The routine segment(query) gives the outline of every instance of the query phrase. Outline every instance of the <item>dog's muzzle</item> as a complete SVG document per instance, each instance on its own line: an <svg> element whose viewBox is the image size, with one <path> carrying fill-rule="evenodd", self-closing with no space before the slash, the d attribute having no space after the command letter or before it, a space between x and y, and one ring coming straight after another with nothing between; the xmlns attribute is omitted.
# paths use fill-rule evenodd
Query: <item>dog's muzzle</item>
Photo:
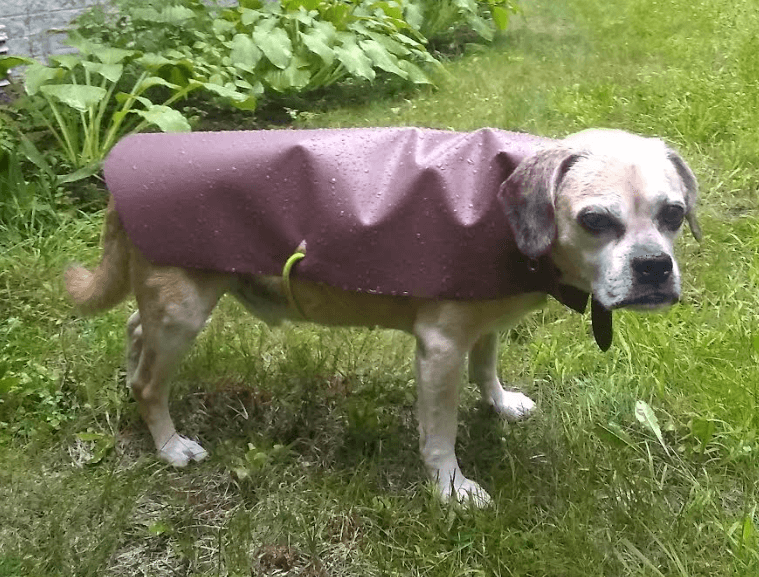
<svg viewBox="0 0 759 577"><path fill-rule="evenodd" d="M631 261L633 284L633 289L628 297L613 308L629 307L647 310L654 309L671 305L679 300L679 290L675 281L674 262L670 255L666 253L661 253L652 255L636 256Z"/></svg>

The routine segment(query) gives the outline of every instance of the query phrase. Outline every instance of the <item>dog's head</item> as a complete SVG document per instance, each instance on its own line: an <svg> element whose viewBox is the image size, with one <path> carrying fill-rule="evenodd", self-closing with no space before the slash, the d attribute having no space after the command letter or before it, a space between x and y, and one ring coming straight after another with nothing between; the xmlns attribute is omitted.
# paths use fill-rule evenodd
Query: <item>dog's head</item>
<svg viewBox="0 0 759 577"><path fill-rule="evenodd" d="M571 136L523 161L501 188L508 219L520 251L532 260L548 254L562 275L561 282L591 293L596 302L607 310L623 307L654 309L670 305L680 298L680 273L673 251L673 243L680 231L683 221L687 221L695 237L701 238L695 213L697 182L691 170L680 156L658 139L646 138L615 130L589 130Z"/></svg>

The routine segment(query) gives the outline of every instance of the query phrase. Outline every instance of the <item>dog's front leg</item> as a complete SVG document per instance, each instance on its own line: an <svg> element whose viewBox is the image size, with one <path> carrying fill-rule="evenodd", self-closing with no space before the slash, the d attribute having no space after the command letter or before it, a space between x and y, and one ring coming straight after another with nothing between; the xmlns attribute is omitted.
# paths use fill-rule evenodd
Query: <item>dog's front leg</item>
<svg viewBox="0 0 759 577"><path fill-rule="evenodd" d="M495 409L498 414L511 421L517 420L528 416L534 409L534 402L528 397L522 393L504 390L497 374L498 338L498 333L490 332L480 337L470 351L469 360L469 377L480 389L483 400Z"/></svg>
<svg viewBox="0 0 759 577"><path fill-rule="evenodd" d="M417 341L416 364L418 395L418 414L420 434L420 448L425 465L442 498L447 501L452 496L462 503L470 502L477 506L485 506L491 502L490 495L479 485L463 476L455 452L457 427L458 391L462 377L467 346L434 324L418 325L414 328Z"/></svg>

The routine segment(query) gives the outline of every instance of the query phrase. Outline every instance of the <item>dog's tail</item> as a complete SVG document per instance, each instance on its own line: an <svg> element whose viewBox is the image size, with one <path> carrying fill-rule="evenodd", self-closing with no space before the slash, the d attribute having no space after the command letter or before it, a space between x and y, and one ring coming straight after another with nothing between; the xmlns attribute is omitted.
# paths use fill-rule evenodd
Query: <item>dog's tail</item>
<svg viewBox="0 0 759 577"><path fill-rule="evenodd" d="M115 210L112 198L106 210L105 222L102 241L103 253L101 261L95 270L91 271L81 265L72 265L64 273L65 286L71 298L83 314L91 314L111 308L126 298L130 291L129 265L130 259L130 246L123 226Z"/></svg>

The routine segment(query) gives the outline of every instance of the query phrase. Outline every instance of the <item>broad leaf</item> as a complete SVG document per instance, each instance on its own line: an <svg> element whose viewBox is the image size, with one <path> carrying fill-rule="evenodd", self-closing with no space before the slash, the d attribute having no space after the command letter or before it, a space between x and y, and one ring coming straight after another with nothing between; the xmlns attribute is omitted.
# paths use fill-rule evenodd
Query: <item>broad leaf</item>
<svg viewBox="0 0 759 577"><path fill-rule="evenodd" d="M37 64L37 61L33 59L19 56L0 56L0 79L6 77L10 69L20 66Z"/></svg>
<svg viewBox="0 0 759 577"><path fill-rule="evenodd" d="M149 88L156 86L163 86L169 88L173 90L178 90L181 88L176 84L172 83L160 77L152 76L144 78L133 90L140 94Z"/></svg>
<svg viewBox="0 0 759 577"><path fill-rule="evenodd" d="M228 34L232 33L237 29L234 23L222 18L218 18L213 20L212 27L213 33L218 37L224 37Z"/></svg>
<svg viewBox="0 0 759 577"><path fill-rule="evenodd" d="M28 95L32 96L36 94L42 85L51 80L55 80L62 79L65 74L65 70L58 68L51 68L38 63L34 63L26 70L24 75L25 83L25 90Z"/></svg>
<svg viewBox="0 0 759 577"><path fill-rule="evenodd" d="M334 52L338 59L345 67L351 75L369 80L373 80L376 75L372 67L372 62L355 42L343 42L342 46L335 47Z"/></svg>
<svg viewBox="0 0 759 577"><path fill-rule="evenodd" d="M187 20L195 18L195 13L189 8L179 5L172 6L168 6L162 9L160 15L160 21L172 24L183 24Z"/></svg>
<svg viewBox="0 0 759 577"><path fill-rule="evenodd" d="M103 64L118 64L127 58L134 55L135 51L103 46L97 46L93 53Z"/></svg>
<svg viewBox="0 0 759 577"><path fill-rule="evenodd" d="M275 28L269 29L269 25L258 25L251 36L256 44L263 52L267 59L278 68L285 69L288 65L292 57L292 44L290 39L286 32L281 28Z"/></svg>
<svg viewBox="0 0 759 577"><path fill-rule="evenodd" d="M176 110L164 105L153 105L146 110L134 110L133 112L143 117L147 122L156 126L164 132L190 132L191 128L188 121L181 113Z"/></svg>
<svg viewBox="0 0 759 577"><path fill-rule="evenodd" d="M154 71L166 65L175 64L179 61L173 58L169 59L162 55L155 53L145 53L145 54L136 59L135 62L148 70Z"/></svg>
<svg viewBox="0 0 759 577"><path fill-rule="evenodd" d="M241 8L240 11L241 17L241 21L244 26L249 26L254 23L258 21L262 16L260 11L256 10L252 10L247 8ZM233 27L234 30L234 24Z"/></svg>
<svg viewBox="0 0 759 577"><path fill-rule="evenodd" d="M93 73L99 74L111 82L116 83L120 78L123 72L123 66L120 64L105 64L87 61L83 61L82 64L84 68Z"/></svg>
<svg viewBox="0 0 759 577"><path fill-rule="evenodd" d="M67 84L55 84L53 85L44 85L40 87L40 91L44 94L53 98L70 107L83 112L96 105L104 98L106 97L107 91L102 88L94 86Z"/></svg>
<svg viewBox="0 0 759 577"><path fill-rule="evenodd" d="M493 20L496 26L500 31L504 31L508 28L510 17L510 12L506 9L499 6L495 6L491 9Z"/></svg>
<svg viewBox="0 0 759 577"><path fill-rule="evenodd" d="M328 46L326 42L326 36L315 30L311 30L307 33L301 34L301 39L309 51L319 56L326 67L332 66L335 56L333 49Z"/></svg>
<svg viewBox="0 0 759 577"><path fill-rule="evenodd" d="M432 85L434 84L427 74L418 66L407 60L399 60L398 65L407 75L407 79L411 82L418 85Z"/></svg>
<svg viewBox="0 0 759 577"><path fill-rule="evenodd" d="M421 5L410 1L405 7L405 20L412 28L418 31L423 25L425 20L423 11Z"/></svg>
<svg viewBox="0 0 759 577"><path fill-rule="evenodd" d="M243 34L236 34L232 41L232 48L230 54L231 61L237 67L249 72L252 72L255 67L260 60L263 54L261 50L254 42L250 35Z"/></svg>
<svg viewBox="0 0 759 577"><path fill-rule="evenodd" d="M398 56L405 56L411 53L409 49L401 43L394 39L386 35L377 33L372 31L367 31L367 35L374 40L379 43L389 52Z"/></svg>
<svg viewBox="0 0 759 577"><path fill-rule="evenodd" d="M397 65L398 59L391 54L380 44L373 40L362 40L359 44L364 53L369 57L375 66L385 71L405 79L408 75Z"/></svg>
<svg viewBox="0 0 759 577"><path fill-rule="evenodd" d="M58 55L50 56L49 60L54 63L59 65L64 68L71 70L76 67L79 63L83 61L81 56L74 54L60 54Z"/></svg>
<svg viewBox="0 0 759 577"><path fill-rule="evenodd" d="M231 101L239 101L241 102L247 98L245 95L239 92L232 86L222 85L210 82L191 81L191 85L196 85L225 98L227 98Z"/></svg>
<svg viewBox="0 0 759 577"><path fill-rule="evenodd" d="M297 57L293 57L290 64L285 70L277 70L271 71L264 76L266 80L272 89L281 92L303 89L309 84L311 77L307 62Z"/></svg>

